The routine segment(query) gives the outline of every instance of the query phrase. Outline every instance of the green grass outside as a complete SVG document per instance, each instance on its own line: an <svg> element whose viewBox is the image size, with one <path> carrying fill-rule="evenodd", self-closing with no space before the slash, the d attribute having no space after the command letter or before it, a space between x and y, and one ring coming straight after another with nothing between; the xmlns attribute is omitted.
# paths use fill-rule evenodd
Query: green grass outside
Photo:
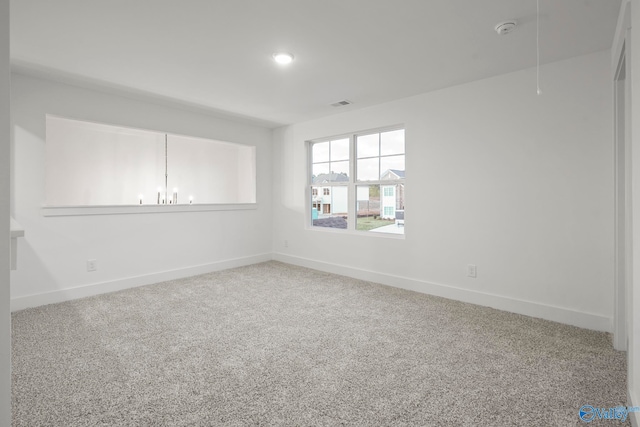
<svg viewBox="0 0 640 427"><path fill-rule="evenodd" d="M395 220L375 219L372 217L361 217L356 220L357 225L356 230L367 231L377 228L395 223Z"/></svg>

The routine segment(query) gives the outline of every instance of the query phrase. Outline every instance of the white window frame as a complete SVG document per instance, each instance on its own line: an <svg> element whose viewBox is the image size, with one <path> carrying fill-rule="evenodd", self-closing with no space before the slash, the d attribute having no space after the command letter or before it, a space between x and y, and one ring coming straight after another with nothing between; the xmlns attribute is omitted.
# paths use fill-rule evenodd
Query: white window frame
<svg viewBox="0 0 640 427"><path fill-rule="evenodd" d="M399 130L405 130L405 147L404 152L406 169L407 152L406 135L406 126L402 125L390 126L328 137L307 141L307 184L305 192L305 228L312 231L349 234L364 236L398 239L404 239L406 232L402 234L382 233L356 230L357 210L356 186L365 186L378 185L376 186L403 184L405 188L404 194L406 207L406 177L398 180L385 180L357 181L357 160L356 140L358 136L362 136ZM313 163L313 144L335 141L341 139L349 139L349 181L325 183L321 185L313 185L312 179ZM312 186L320 188L324 186L346 186L348 195L347 229L339 229L327 227L313 226L311 211L313 204ZM382 188L380 197L382 198Z"/></svg>

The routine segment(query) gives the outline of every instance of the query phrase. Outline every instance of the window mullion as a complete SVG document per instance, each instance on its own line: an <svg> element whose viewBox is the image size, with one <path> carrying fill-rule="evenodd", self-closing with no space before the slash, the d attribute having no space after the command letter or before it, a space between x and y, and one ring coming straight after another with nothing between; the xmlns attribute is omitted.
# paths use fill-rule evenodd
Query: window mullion
<svg viewBox="0 0 640 427"><path fill-rule="evenodd" d="M378 180L380 180L382 171L381 168L381 156L382 152L381 141L381 135L382 134L378 133Z"/></svg>
<svg viewBox="0 0 640 427"><path fill-rule="evenodd" d="M349 179L348 202L349 206L348 213L348 230L356 230L355 225L357 214L357 200L355 186L357 169L356 168L356 150L355 141L356 137L353 134L349 136L350 142L350 164L349 166L350 170Z"/></svg>

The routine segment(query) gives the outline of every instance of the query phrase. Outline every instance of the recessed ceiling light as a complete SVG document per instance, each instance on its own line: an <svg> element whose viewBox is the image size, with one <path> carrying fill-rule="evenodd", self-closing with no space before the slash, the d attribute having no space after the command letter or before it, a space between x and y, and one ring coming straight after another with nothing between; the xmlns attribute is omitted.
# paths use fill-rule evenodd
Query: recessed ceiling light
<svg viewBox="0 0 640 427"><path fill-rule="evenodd" d="M276 62L280 64L288 64L292 62L294 57L292 54L283 52L278 52L280 53L275 53L274 52L273 57Z"/></svg>

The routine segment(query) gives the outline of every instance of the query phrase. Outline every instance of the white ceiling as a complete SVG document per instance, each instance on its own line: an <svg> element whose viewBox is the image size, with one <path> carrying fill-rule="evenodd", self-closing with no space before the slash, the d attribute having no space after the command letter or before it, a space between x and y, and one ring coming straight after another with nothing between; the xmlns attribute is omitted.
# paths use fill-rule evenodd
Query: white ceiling
<svg viewBox="0 0 640 427"><path fill-rule="evenodd" d="M271 126L293 123L359 108L534 66L536 62L536 0L126 0L11 0L11 55L14 68L106 86L252 119ZM621 0L540 0L540 51L542 64L606 49L611 46ZM493 29L498 22L516 18L520 24L513 33L500 37ZM271 58L273 52L282 50L294 53L295 61L287 67L278 66ZM336 108L328 104L344 99L354 101L353 105Z"/></svg>

